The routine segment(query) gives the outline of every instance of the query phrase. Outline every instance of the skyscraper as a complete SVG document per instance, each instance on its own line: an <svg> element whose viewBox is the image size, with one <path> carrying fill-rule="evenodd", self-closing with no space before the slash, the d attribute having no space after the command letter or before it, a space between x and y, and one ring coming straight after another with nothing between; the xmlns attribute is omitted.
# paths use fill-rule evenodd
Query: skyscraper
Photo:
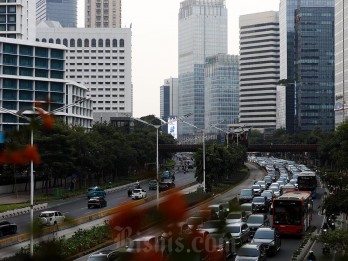
<svg viewBox="0 0 348 261"><path fill-rule="evenodd" d="M222 54L218 54L213 56L206 58L205 73L204 81L205 87L205 129L209 130L210 133L215 133L219 132L218 130L213 128L209 129L211 124L217 124L223 121L223 123L215 126L228 132L227 125L230 124L235 123L238 118L239 112L239 56L235 55Z"/></svg>
<svg viewBox="0 0 348 261"><path fill-rule="evenodd" d="M36 30L35 15L35 7L31 0L4 0L0 2L0 37L12 38L26 40L35 41Z"/></svg>
<svg viewBox="0 0 348 261"><path fill-rule="evenodd" d="M85 0L85 28L121 28L121 0Z"/></svg>
<svg viewBox="0 0 348 261"><path fill-rule="evenodd" d="M52 21L58 21L64 27L77 27L77 0L36 0L36 20L41 21L51 20Z"/></svg>
<svg viewBox="0 0 348 261"><path fill-rule="evenodd" d="M319 128L323 131L330 131L334 130L334 73L334 22L334 0L326 0L308 1L303 0L298 2L297 8L295 12L295 74L297 102L297 120L296 124L299 131L308 131Z"/></svg>
<svg viewBox="0 0 348 261"><path fill-rule="evenodd" d="M259 130L262 132L270 130L271 131L276 128L276 86L279 80L279 21L278 12L272 11L250 14L240 16L239 22L240 30L240 107L239 122L248 126Z"/></svg>
<svg viewBox="0 0 348 261"><path fill-rule="evenodd" d="M190 123L203 130L205 126L204 114L205 112L204 103L204 70L205 58L220 53L227 54L227 12L225 0L186 0L180 3L178 33L178 67L179 89L179 117L191 113L191 117L187 119ZM192 134L194 130L188 125L182 123L179 127L179 135Z"/></svg>
<svg viewBox="0 0 348 261"><path fill-rule="evenodd" d="M178 115L178 79L176 78L171 78L173 77L164 80L164 84L160 87L160 118L164 120L164 121L168 121L169 116L170 117L177 117ZM166 125L161 128L167 133L168 126Z"/></svg>
<svg viewBox="0 0 348 261"><path fill-rule="evenodd" d="M348 109L347 111L348 93L347 81L348 71L348 33L343 29L348 27L348 3L343 0L336 0L335 3L335 101L335 105L334 109L335 113L335 124L336 126L340 124L348 119Z"/></svg>

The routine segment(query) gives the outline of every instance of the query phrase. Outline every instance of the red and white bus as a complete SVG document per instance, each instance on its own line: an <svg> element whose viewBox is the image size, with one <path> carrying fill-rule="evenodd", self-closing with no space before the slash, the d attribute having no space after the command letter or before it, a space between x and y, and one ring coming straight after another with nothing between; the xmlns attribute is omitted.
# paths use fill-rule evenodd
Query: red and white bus
<svg viewBox="0 0 348 261"><path fill-rule="evenodd" d="M280 235L293 235L302 236L310 225L312 219L312 215L313 203L311 196L311 191L292 191L284 194L277 198L273 200L273 216L272 227L277 229Z"/></svg>

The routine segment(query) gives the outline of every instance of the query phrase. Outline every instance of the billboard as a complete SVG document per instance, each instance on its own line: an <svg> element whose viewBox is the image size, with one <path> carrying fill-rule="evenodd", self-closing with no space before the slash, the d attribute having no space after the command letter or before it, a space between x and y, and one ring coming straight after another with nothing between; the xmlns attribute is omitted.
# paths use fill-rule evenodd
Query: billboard
<svg viewBox="0 0 348 261"><path fill-rule="evenodd" d="M175 118L168 118L168 134L171 134L176 140L177 138L177 119Z"/></svg>

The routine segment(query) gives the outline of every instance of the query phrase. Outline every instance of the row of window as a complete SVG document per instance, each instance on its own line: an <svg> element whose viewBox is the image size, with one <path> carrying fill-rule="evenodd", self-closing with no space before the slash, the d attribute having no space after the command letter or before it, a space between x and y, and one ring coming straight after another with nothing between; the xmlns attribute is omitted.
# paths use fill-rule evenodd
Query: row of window
<svg viewBox="0 0 348 261"><path fill-rule="evenodd" d="M20 68L8 66L3 66L3 74L9 75L13 75L28 76L33 77L35 74L35 77L39 77L46 78L50 77L56 79L64 79L64 71L52 71L40 69L24 68Z"/></svg>
<svg viewBox="0 0 348 261"><path fill-rule="evenodd" d="M93 107L93 110L98 111L98 110L101 111L106 110L104 111L114 110L118 110L123 111L126 109L123 107L104 107L106 108L102 107Z"/></svg>
<svg viewBox="0 0 348 261"><path fill-rule="evenodd" d="M3 43L3 53L8 54L16 54L30 56L34 56L34 52L36 57L39 57L48 58L50 54L50 58L55 59L60 59L64 60L65 58L65 53L63 50L46 48L29 46L25 45L19 45L7 43Z"/></svg>
<svg viewBox="0 0 348 261"><path fill-rule="evenodd" d="M64 84L60 82L54 82L40 81L20 80L8 78L3 78L2 83L3 89L14 89L27 90L46 91L50 90L52 92L64 92Z"/></svg>
<svg viewBox="0 0 348 261"><path fill-rule="evenodd" d="M113 59L113 60L117 59L124 60L124 57L123 56L117 57L119 56L104 56L106 57L101 56L97 57L93 56L92 57L88 56L76 56L78 57L72 56L66 57L69 59Z"/></svg>
<svg viewBox="0 0 348 261"><path fill-rule="evenodd" d="M46 42L51 43L62 44L66 46L67 47L114 47L124 47L124 39L119 39L119 41L116 39L97 39L99 40L93 39L83 39L85 40L80 39L74 40L76 39L71 39L69 40L65 38L62 40L58 38L54 41L54 39L52 38L47 39L42 37L41 42ZM37 39L35 40L39 41L41 40Z"/></svg>
<svg viewBox="0 0 348 261"><path fill-rule="evenodd" d="M122 88L111 88L112 91L119 91L117 90L121 91L123 91L126 89ZM104 89L102 88L97 88L99 89L93 88L91 88L91 91L100 91ZM110 91L110 88L105 88L105 91ZM117 82L113 82L113 84L117 84ZM124 97L124 95L120 95L120 97ZM95 82L90 83L93 84L95 84ZM118 95L114 96L112 97L118 97L116 96ZM101 84L103 83L98 83Z"/></svg>
<svg viewBox="0 0 348 261"><path fill-rule="evenodd" d="M71 70L66 70L70 72L76 72L74 71L81 72L91 72L89 71L94 72L112 72L110 71L115 72L124 72L124 69L119 69L121 70L115 69L97 69L99 70L93 69L75 69L77 70L73 69L69 69ZM118 76L121 78L124 78L124 76L122 75ZM90 65L88 64L83 64L86 65Z"/></svg>
<svg viewBox="0 0 348 261"><path fill-rule="evenodd" d="M113 65L117 65L124 66L124 63L100 63L96 64L98 63L83 63L85 64L79 63L66 63L66 65L70 65L72 66L79 65L77 66L82 65L93 65L91 66L100 65L107 65L107 66L112 64ZM122 69L119 70L122 71Z"/></svg>

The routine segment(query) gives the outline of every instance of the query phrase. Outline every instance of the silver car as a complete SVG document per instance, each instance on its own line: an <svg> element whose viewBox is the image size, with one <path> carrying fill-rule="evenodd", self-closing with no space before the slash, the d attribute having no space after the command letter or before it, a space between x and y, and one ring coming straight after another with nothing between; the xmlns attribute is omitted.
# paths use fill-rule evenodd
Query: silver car
<svg viewBox="0 0 348 261"><path fill-rule="evenodd" d="M227 224L225 227L225 233L228 233L234 238L236 246L240 246L242 245L249 240L250 236L250 230L246 222L239 222L237 223Z"/></svg>

